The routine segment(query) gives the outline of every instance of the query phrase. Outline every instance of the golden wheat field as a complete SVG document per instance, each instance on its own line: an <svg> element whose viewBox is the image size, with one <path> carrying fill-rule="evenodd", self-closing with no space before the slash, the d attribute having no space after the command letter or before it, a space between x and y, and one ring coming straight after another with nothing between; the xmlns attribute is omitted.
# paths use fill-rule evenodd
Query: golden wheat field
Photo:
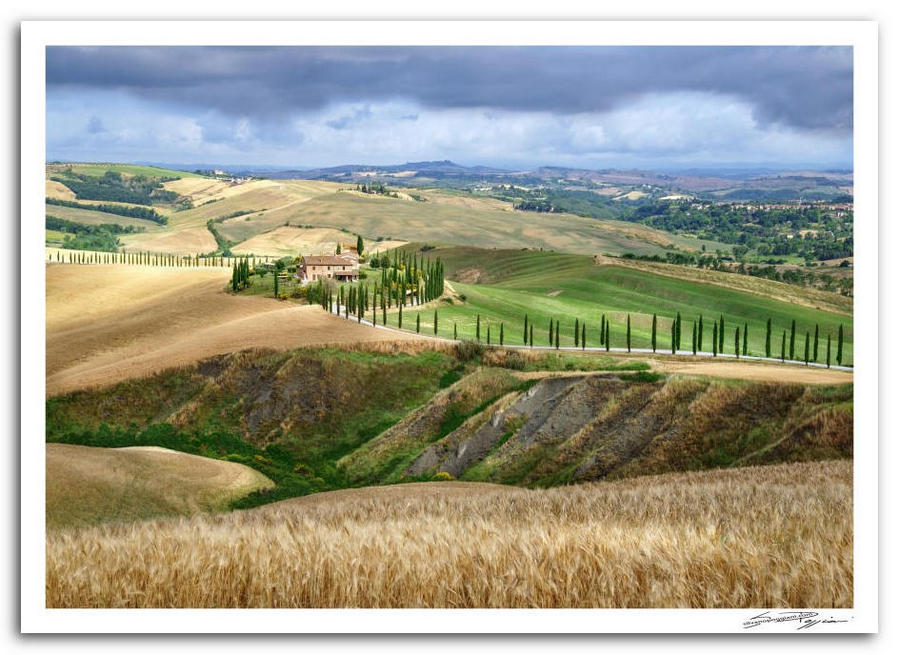
<svg viewBox="0 0 900 655"><path fill-rule="evenodd" d="M852 607L852 462L820 462L665 475L538 490L459 482L413 484L332 492L239 512L47 532L46 604L50 607L657 607L731 608L746 607Z"/></svg>

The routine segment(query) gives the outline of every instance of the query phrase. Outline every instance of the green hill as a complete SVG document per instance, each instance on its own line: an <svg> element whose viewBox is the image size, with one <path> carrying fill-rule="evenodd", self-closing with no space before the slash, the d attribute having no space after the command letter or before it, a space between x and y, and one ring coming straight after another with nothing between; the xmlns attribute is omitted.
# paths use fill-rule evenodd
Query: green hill
<svg viewBox="0 0 900 655"><path fill-rule="evenodd" d="M609 319L611 347L626 347L626 317L631 316L632 348L650 348L652 315L658 314L658 350L665 352L670 349L671 322L679 311L682 316L681 350L691 350L692 322L704 318L702 350L710 352L714 321L725 316L725 353L734 353L734 328L748 327L748 355L765 354L766 320L772 319L771 351L774 357L780 356L782 330L790 336L791 321L796 321L795 359L802 359L806 332L810 332L811 354L816 324L820 331L818 361L825 362L827 334L833 336L832 363L836 361L836 342L839 325L844 329L843 363L852 363L853 322L842 297L817 291L818 296L833 296L832 302L821 301L828 311L799 304L789 295L797 289L786 284L750 279L759 289L759 293L689 278L692 270L671 266L672 273L663 275L629 266L626 260L603 259L599 264L589 256L519 250L488 250L472 248L438 248L426 251L426 257L439 258L445 263L450 285L457 295L424 309L408 307L404 310L404 328L415 329L416 313L421 314L422 333L433 334L434 308L438 309L438 335L452 338L455 324L459 338L475 338L477 318L481 321L481 340L486 341L489 326L493 343L499 343L500 323L504 324L505 344L522 344L525 314L534 325L534 345L548 346L549 321L560 321L560 346L574 346L575 319L586 326L585 334L588 347L600 347L601 317ZM398 318L395 310L388 316L388 324L396 327ZM719 274L742 283L747 277L734 274ZM675 277L684 270L684 278ZM377 271L370 275L379 280Z"/></svg>

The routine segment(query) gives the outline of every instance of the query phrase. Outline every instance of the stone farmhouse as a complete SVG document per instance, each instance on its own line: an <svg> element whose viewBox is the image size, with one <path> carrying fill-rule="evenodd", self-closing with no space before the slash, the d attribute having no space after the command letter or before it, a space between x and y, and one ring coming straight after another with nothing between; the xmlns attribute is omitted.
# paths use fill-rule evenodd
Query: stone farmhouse
<svg viewBox="0 0 900 655"><path fill-rule="evenodd" d="M359 280L359 258L354 249L333 255L303 255L301 259L297 274L303 285L319 280L334 279L339 282L353 282Z"/></svg>

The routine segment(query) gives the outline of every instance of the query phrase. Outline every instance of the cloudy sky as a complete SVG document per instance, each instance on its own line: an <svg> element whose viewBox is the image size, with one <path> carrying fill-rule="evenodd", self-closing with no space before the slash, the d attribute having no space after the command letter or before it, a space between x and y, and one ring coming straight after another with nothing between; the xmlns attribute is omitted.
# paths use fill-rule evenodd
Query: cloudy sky
<svg viewBox="0 0 900 655"><path fill-rule="evenodd" d="M701 167L852 168L852 49L841 47L167 47L51 47L47 49L47 160L146 161L180 164L263 165L307 168L351 163L388 164L437 159L513 168L553 165L590 168L631 167L666 169Z"/></svg>

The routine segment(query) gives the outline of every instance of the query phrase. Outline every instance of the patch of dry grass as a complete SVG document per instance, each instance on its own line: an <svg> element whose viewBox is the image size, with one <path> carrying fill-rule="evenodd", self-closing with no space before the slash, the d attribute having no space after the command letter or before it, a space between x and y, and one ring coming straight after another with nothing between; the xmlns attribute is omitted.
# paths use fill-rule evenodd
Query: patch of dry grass
<svg viewBox="0 0 900 655"><path fill-rule="evenodd" d="M227 514L48 532L46 602L51 607L852 607L852 462L821 462L677 474L538 490L465 483L433 483L339 491Z"/></svg>

